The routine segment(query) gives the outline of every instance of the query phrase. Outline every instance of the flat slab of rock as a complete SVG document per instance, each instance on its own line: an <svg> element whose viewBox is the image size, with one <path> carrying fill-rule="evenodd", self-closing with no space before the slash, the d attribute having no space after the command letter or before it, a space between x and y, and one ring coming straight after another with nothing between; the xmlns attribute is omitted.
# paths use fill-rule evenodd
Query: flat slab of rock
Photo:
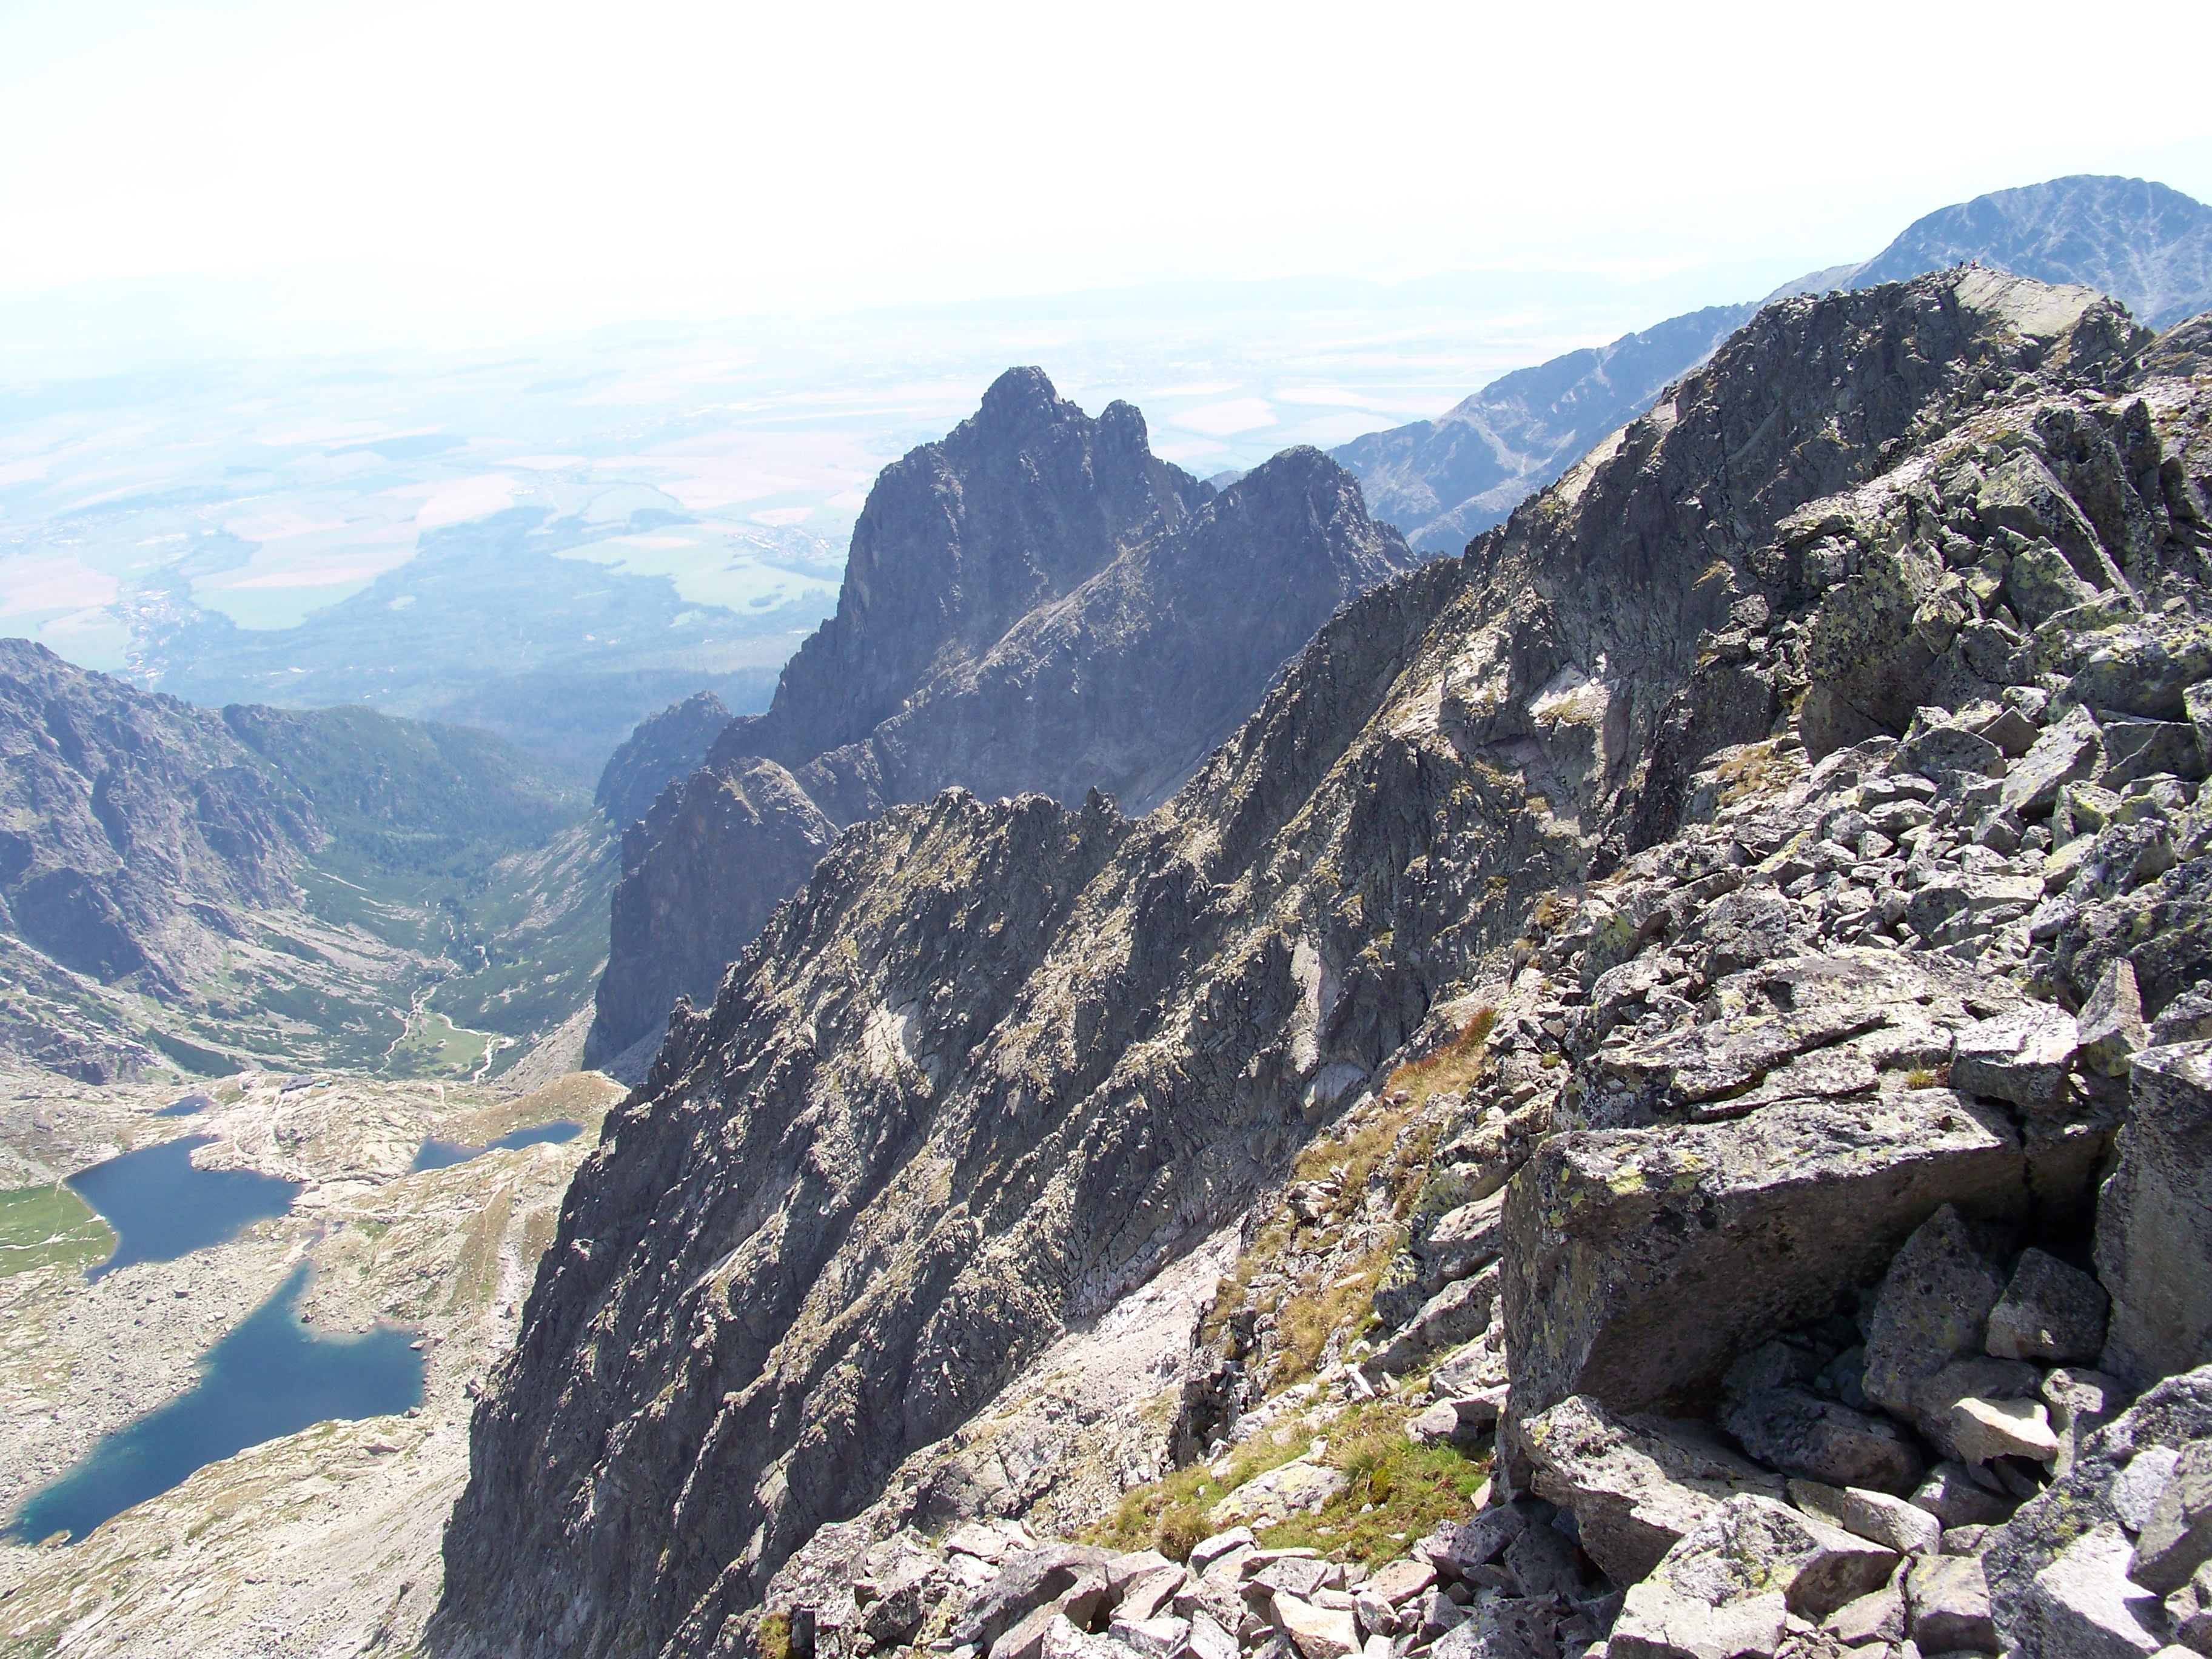
<svg viewBox="0 0 2212 1659"><path fill-rule="evenodd" d="M2047 1004L2034 1004L1978 1024L1959 1033L1950 1069L1951 1085L1960 1092L2007 1101L2024 1108L2043 1109L2057 1106L2065 1097L2068 1073L2080 1041L2076 1020L2062 1010Z"/></svg>
<svg viewBox="0 0 2212 1659"><path fill-rule="evenodd" d="M1735 1356L1767 1334L1827 1313L1838 1286L1873 1280L1914 1229L1946 1202L1990 1215L2019 1213L2027 1203L2027 1158L2005 1111L1936 1088L1850 1103L1793 1102L1767 1107L1735 1123L1557 1134L1538 1149L1509 1189L1503 1292L1516 1410L1532 1415L1574 1394L1595 1395L1619 1410L1660 1409L1708 1393Z"/></svg>
<svg viewBox="0 0 2212 1659"><path fill-rule="evenodd" d="M1931 1514L1917 1505L1887 1492L1847 1487L1838 1506L1838 1518L1844 1529L1903 1554L1931 1554L1942 1545L1942 1524Z"/></svg>
<svg viewBox="0 0 2212 1659"><path fill-rule="evenodd" d="M2067 782L2087 780L2094 775L2101 757L2101 739L2095 722L2086 709L2077 708L2040 735L2025 755L2012 762L2002 783L2000 799L2002 807L2027 815L2046 810L2055 802L2059 788Z"/></svg>
<svg viewBox="0 0 2212 1659"><path fill-rule="evenodd" d="M1284 1592L1272 1597L1272 1617L1277 1629L1288 1638L1303 1659L1341 1659L1361 1646L1355 1615L1351 1610L1322 1607Z"/></svg>
<svg viewBox="0 0 2212 1659"><path fill-rule="evenodd" d="M1341 1471L1300 1457L1252 1479L1224 1498L1208 1515L1212 1525L1239 1522L1255 1527L1276 1524L1293 1515L1318 1508L1348 1488L1349 1477Z"/></svg>
<svg viewBox="0 0 2212 1659"><path fill-rule="evenodd" d="M1648 1419L1622 1419L1589 1398L1576 1396L1520 1425L1519 1442L1531 1468L1531 1488L1539 1497L1574 1512L1583 1549L1616 1584L1632 1583L1648 1575L1667 1553L1723 1501L1747 1493L1778 1501L1784 1492L1781 1480L1702 1437L1692 1427Z"/></svg>

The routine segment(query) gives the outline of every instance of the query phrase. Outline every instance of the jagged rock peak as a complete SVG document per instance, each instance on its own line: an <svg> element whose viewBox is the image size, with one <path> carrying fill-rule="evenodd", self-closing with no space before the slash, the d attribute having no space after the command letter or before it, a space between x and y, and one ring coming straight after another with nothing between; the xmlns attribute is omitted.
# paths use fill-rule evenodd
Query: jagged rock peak
<svg viewBox="0 0 2212 1659"><path fill-rule="evenodd" d="M1220 494L1150 454L1139 411L1117 402L1095 420L1055 394L1041 370L1012 369L992 386L977 415L884 471L856 528L838 611L787 665L770 713L728 725L698 774L670 794L629 841L588 1057L597 1065L658 1036L678 994L702 1003L774 906L796 888L836 828L958 784L988 797L1037 790L1073 805L1096 787L1142 813L1163 801L1254 708L1270 679L1338 606L1416 562L1401 537L1368 515L1357 479L1317 450L1288 450Z"/></svg>
<svg viewBox="0 0 2212 1659"><path fill-rule="evenodd" d="M854 530L836 614L807 639L784 671L769 714L743 736L749 750L793 765L866 736L934 665L979 654L1026 612L1068 593L1103 567L1127 541L1179 525L1212 494L1208 486L1150 453L1142 420L1127 405L1114 405L1097 421L1056 393L1041 368L1009 369L987 390L981 409L940 441L920 447L884 471L872 488Z"/></svg>

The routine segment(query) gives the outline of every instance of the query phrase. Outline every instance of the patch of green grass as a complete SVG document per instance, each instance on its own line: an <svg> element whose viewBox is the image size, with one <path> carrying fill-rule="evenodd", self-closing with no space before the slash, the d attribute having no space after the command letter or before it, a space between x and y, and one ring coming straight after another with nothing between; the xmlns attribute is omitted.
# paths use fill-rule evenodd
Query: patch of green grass
<svg viewBox="0 0 2212 1659"><path fill-rule="evenodd" d="M774 1610L763 1615L758 1627L757 1645L759 1659L789 1659L792 1643L791 1619L788 1613Z"/></svg>
<svg viewBox="0 0 2212 1659"><path fill-rule="evenodd" d="M82 1270L105 1260L115 1247L116 1237L105 1221L72 1190L58 1183L52 1186L0 1192L0 1277L49 1265Z"/></svg>
<svg viewBox="0 0 2212 1659"><path fill-rule="evenodd" d="M405 1038L393 1048L382 1069L392 1076L447 1077L471 1074L482 1064L490 1039L483 1033L459 1028L442 1012L428 1009L417 1018Z"/></svg>
<svg viewBox="0 0 2212 1659"><path fill-rule="evenodd" d="M1486 1058L1486 1042L1497 1018L1495 1009L1487 1006L1479 1008L1468 1022L1452 1039L1425 1057L1401 1065L1392 1072L1385 1085L1388 1092L1404 1095L1410 1105L1418 1106L1437 1093L1462 1092L1479 1079Z"/></svg>
<svg viewBox="0 0 2212 1659"><path fill-rule="evenodd" d="M1355 1404L1328 1425L1323 1462L1351 1476L1348 1489L1315 1514L1297 1516L1259 1533L1266 1547L1311 1547L1334 1557L1373 1564L1404 1556L1410 1544L1446 1518L1463 1519L1490 1469L1487 1454L1471 1458L1449 1445L1425 1446L1409 1440L1404 1431L1413 1409L1379 1400Z"/></svg>
<svg viewBox="0 0 2212 1659"><path fill-rule="evenodd" d="M1083 1534L1083 1540L1127 1552L1151 1546L1174 1561L1186 1560L1192 1547L1214 1530L1206 1516L1228 1494L1251 1480L1295 1459L1308 1449L1311 1437L1295 1426L1292 1432L1256 1437L1234 1450L1218 1475L1206 1462L1194 1463L1156 1480L1127 1490L1113 1514Z"/></svg>
<svg viewBox="0 0 2212 1659"><path fill-rule="evenodd" d="M1310 1375L1318 1368L1332 1332L1345 1327L1354 1338L1372 1318L1372 1303L1381 1272L1400 1246L1395 1235L1325 1285L1287 1297L1276 1313L1279 1357L1268 1381L1271 1393Z"/></svg>

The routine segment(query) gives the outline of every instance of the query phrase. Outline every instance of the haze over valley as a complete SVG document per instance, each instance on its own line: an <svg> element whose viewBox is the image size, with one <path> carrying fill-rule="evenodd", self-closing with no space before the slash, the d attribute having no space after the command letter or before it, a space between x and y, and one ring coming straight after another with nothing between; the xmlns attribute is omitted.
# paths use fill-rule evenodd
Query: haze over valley
<svg viewBox="0 0 2212 1659"><path fill-rule="evenodd" d="M2212 1646L2212 124L2184 96L2044 94L2087 47L2083 19L1869 4L1847 18L1387 6L1374 15L635 9L210 4L190 16L97 1L0 25L0 1656L113 1659L2184 1659ZM2212 44L2195 9L2155 6L2102 27L2182 66Z"/></svg>

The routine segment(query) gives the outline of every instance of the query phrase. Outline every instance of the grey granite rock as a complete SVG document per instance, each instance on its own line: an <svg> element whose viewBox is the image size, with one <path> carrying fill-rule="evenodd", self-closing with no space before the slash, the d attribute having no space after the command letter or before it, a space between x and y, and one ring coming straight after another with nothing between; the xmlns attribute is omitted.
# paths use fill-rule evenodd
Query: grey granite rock
<svg viewBox="0 0 2212 1659"><path fill-rule="evenodd" d="M1803 1476L1839 1486L1869 1487L1892 1492L1911 1492L1924 1471L1923 1461L1908 1437L1890 1422L1796 1387L1757 1389L1724 1412L1721 1422L1752 1456L1786 1474Z"/></svg>
<svg viewBox="0 0 2212 1659"><path fill-rule="evenodd" d="M2094 1360L2103 1348L2110 1298L2094 1278L2038 1249L2025 1250L2002 1297L1987 1316L1987 1352L1996 1357L2061 1364Z"/></svg>
<svg viewBox="0 0 2212 1659"><path fill-rule="evenodd" d="M2150 1389L2130 1408L2087 1439L2069 1473L2022 1507L1993 1539L1984 1559L1995 1623L2008 1645L2031 1639L2050 1617L2048 1589L2037 1589L2037 1581L2076 1544L2098 1534L2071 1565L2059 1569L2058 1580L2104 1586L2100 1606L2139 1595L2155 1609L2159 1597L2149 1590L2130 1591L2113 1588L2114 1577L2124 1583L2133 1547L2122 1529L2123 1505L2132 1515L2142 1511L2124 1486L2116 1503L2115 1487L2136 1459L2159 1447L2178 1451L2186 1443L2212 1436L2212 1366L2168 1378ZM2145 1466L2159 1470L2161 1491L2165 1465Z"/></svg>
<svg viewBox="0 0 2212 1659"><path fill-rule="evenodd" d="M2197 1042L2146 1050L2136 1056L2130 1079L2132 1105L2118 1140L2119 1160L2099 1204L2095 1253L2099 1276L2113 1299L2107 1341L2099 1368L2137 1388L2202 1362L2212 1334L2212 1043Z"/></svg>
<svg viewBox="0 0 2212 1659"><path fill-rule="evenodd" d="M1646 1576L1681 1537L1692 1531L1720 1504L1741 1493L1780 1498L1781 1480L1705 1438L1694 1425L1614 1415L1594 1401L1575 1396L1520 1426L1520 1450L1529 1462L1535 1494L1574 1513L1583 1551L1617 1584L1632 1584Z"/></svg>
<svg viewBox="0 0 2212 1659"><path fill-rule="evenodd" d="M1973 1231L1946 1204L1915 1231L1891 1262L1875 1301L1869 1328L1865 1390L1871 1401L1903 1418L1923 1422L1947 1403L1937 1397L1951 1391L1936 1382L1955 1363L1978 1356L1985 1350L1988 1316L2004 1291L2004 1278Z"/></svg>

